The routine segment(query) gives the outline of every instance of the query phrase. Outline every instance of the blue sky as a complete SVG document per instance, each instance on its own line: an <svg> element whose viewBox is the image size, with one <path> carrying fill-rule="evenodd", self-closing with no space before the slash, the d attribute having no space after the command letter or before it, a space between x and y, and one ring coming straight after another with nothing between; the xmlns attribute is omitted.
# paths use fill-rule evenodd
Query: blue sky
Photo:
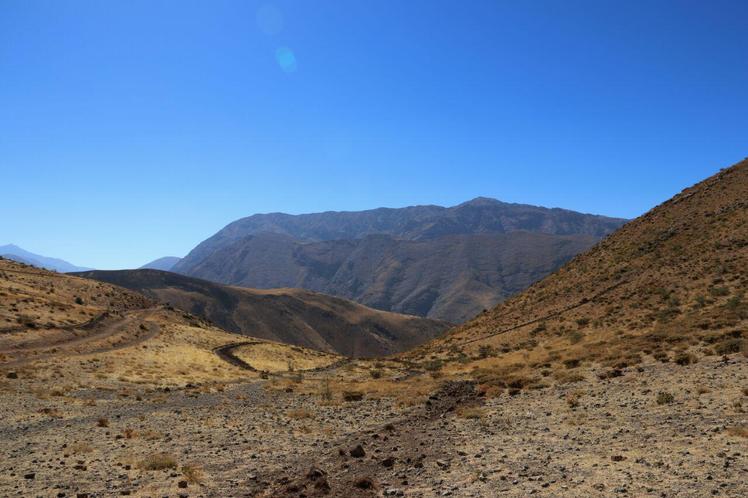
<svg viewBox="0 0 748 498"><path fill-rule="evenodd" d="M424 204L453 205L478 196L633 218L687 186L748 156L748 39L745 35L748 1L469 1L331 0L262 2L244 1L70 1L0 0L0 181L4 216L0 217L0 245L12 242L32 251L99 268L135 267L161 255L181 255L232 220L258 212L310 212Z"/></svg>

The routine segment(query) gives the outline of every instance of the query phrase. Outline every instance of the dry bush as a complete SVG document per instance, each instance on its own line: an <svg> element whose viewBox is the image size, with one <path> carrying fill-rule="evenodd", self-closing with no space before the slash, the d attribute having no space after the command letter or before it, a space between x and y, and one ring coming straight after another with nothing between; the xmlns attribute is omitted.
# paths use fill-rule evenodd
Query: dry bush
<svg viewBox="0 0 748 498"><path fill-rule="evenodd" d="M342 395L344 401L349 402L361 401L364 397L364 393L360 391L344 391Z"/></svg>
<svg viewBox="0 0 748 498"><path fill-rule="evenodd" d="M567 384L579 382L586 380L583 374L575 372L558 371L554 373L554 378L558 384Z"/></svg>
<svg viewBox="0 0 748 498"><path fill-rule="evenodd" d="M671 404L674 402L674 396L670 393L662 391L656 395L656 402L658 405Z"/></svg>
<svg viewBox="0 0 748 498"><path fill-rule="evenodd" d="M67 451L71 454L78 454L89 453L93 451L93 447L89 444L85 442L75 442L67 446Z"/></svg>
<svg viewBox="0 0 748 498"><path fill-rule="evenodd" d="M290 410L286 413L287 417L295 420L308 419L314 418L314 415L307 409L300 408L298 409L294 409Z"/></svg>
<svg viewBox="0 0 748 498"><path fill-rule="evenodd" d="M102 418L104 417L97 419L97 426L100 427L105 428L109 427L109 420L106 418Z"/></svg>
<svg viewBox="0 0 748 498"><path fill-rule="evenodd" d="M181 470L184 476L188 483L193 484L201 484L204 480L204 473L203 469L199 466L195 465L184 465Z"/></svg>
<svg viewBox="0 0 748 498"><path fill-rule="evenodd" d="M457 409L456 414L458 417L466 419L481 420L486 417L486 410L480 407L473 406L471 407L466 407L464 406Z"/></svg>
<svg viewBox="0 0 748 498"><path fill-rule="evenodd" d="M581 398L585 395L582 391L572 391L567 393L565 398L568 406L573 409L579 406Z"/></svg>
<svg viewBox="0 0 748 498"><path fill-rule="evenodd" d="M748 425L743 424L739 425L733 426L726 428L726 432L730 435L744 438L748 438Z"/></svg>
<svg viewBox="0 0 748 498"><path fill-rule="evenodd" d="M172 455L165 453L157 453L147 456L140 464L140 468L149 471L153 471L170 469L174 469L178 466L176 460Z"/></svg>

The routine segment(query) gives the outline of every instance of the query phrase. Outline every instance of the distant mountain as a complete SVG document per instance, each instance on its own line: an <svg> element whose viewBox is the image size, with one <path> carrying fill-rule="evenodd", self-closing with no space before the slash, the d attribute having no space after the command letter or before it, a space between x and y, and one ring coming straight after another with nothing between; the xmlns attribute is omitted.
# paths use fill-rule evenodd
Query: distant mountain
<svg viewBox="0 0 748 498"><path fill-rule="evenodd" d="M173 267L173 271L222 283L260 288L299 287L352 299L372 307L457 322L468 319L485 308L489 308L547 275L564 263L622 225L626 220L519 204L510 204L487 198L478 198L454 207L418 206L395 209L384 208L358 212L333 212L299 215L277 213L254 215L232 223L199 245Z"/></svg>
<svg viewBox="0 0 748 498"><path fill-rule="evenodd" d="M152 261L140 267L140 269L153 269L158 270L169 271L182 259L178 257L170 257L166 256Z"/></svg>
<svg viewBox="0 0 748 498"><path fill-rule="evenodd" d="M433 338L448 328L449 324L445 322L375 310L350 301L300 289L255 290L226 286L165 271L143 269L134 270L82 272L78 275L134 290L156 300L167 303L211 321L225 330L251 336L357 357L382 356L404 351Z"/></svg>
<svg viewBox="0 0 748 498"><path fill-rule="evenodd" d="M66 261L59 259L47 257L32 253L12 244L0 246L0 256L37 267L64 273L90 270L90 268L76 266Z"/></svg>

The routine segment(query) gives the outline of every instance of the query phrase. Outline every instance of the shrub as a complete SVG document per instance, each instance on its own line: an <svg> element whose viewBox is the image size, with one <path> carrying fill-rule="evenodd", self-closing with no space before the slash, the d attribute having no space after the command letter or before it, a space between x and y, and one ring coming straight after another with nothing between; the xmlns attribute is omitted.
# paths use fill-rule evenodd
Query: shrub
<svg viewBox="0 0 748 498"><path fill-rule="evenodd" d="M729 295L729 291L730 290L725 287L713 287L710 289L710 293L714 296L724 296Z"/></svg>
<svg viewBox="0 0 748 498"><path fill-rule="evenodd" d="M343 394L343 400L349 402L361 401L364 397L364 393L359 391L344 391Z"/></svg>
<svg viewBox="0 0 748 498"><path fill-rule="evenodd" d="M165 453L156 453L147 457L141 462L140 467L141 469L151 471L171 469L176 469L177 465L176 460L172 455Z"/></svg>
<svg viewBox="0 0 748 498"><path fill-rule="evenodd" d="M733 426L726 429L727 433L731 435L744 438L748 438L748 425L741 425L737 426Z"/></svg>
<svg viewBox="0 0 748 498"><path fill-rule="evenodd" d="M457 410L457 416L467 419L483 419L486 415L485 409L478 407L462 407Z"/></svg>
<svg viewBox="0 0 748 498"><path fill-rule="evenodd" d="M742 303L742 301L741 296L734 296L730 298L729 298L726 304L726 306L729 310L734 311L738 309Z"/></svg>
<svg viewBox="0 0 748 498"><path fill-rule="evenodd" d="M717 354L724 355L740 352L742 348L743 342L741 339L729 339L720 343L715 346L715 351Z"/></svg>
<svg viewBox="0 0 748 498"><path fill-rule="evenodd" d="M697 362L696 357L691 354L683 352L685 353L680 353L674 358L674 362L679 365L685 366Z"/></svg>
<svg viewBox="0 0 748 498"><path fill-rule="evenodd" d="M383 374L382 370L378 369L374 369L369 371L370 375L373 379L380 379L383 375Z"/></svg>
<svg viewBox="0 0 748 498"><path fill-rule="evenodd" d="M184 465L181 470L186 480L191 484L200 484L204 481L204 476L202 468L198 466L194 465Z"/></svg>
<svg viewBox="0 0 748 498"><path fill-rule="evenodd" d="M79 305L83 305L84 303L83 299L80 297L76 297L75 299L75 303Z"/></svg>
<svg viewBox="0 0 748 498"><path fill-rule="evenodd" d="M440 371L443 366L443 360L439 359L435 359L425 363L427 364L423 367L428 371Z"/></svg>
<svg viewBox="0 0 748 498"><path fill-rule="evenodd" d="M658 405L670 404L674 402L674 396L670 393L662 391L658 393L656 397L656 401Z"/></svg>
<svg viewBox="0 0 748 498"><path fill-rule="evenodd" d="M297 409L292 409L287 412L287 416L292 419L298 420L305 419L309 419L313 418L313 414L308 410L301 408Z"/></svg>
<svg viewBox="0 0 748 498"><path fill-rule="evenodd" d="M571 344L576 344L580 342L584 338L584 334L578 331L573 331L569 333L569 340Z"/></svg>
<svg viewBox="0 0 748 498"><path fill-rule="evenodd" d="M576 391L567 393L566 398L567 405L571 408L576 408L579 406L581 398L583 397L583 393L580 391Z"/></svg>
<svg viewBox="0 0 748 498"><path fill-rule="evenodd" d="M481 345L479 349L479 356L482 360L486 358L494 355L494 349L489 345Z"/></svg>
<svg viewBox="0 0 748 498"><path fill-rule="evenodd" d="M108 419L104 418L99 418L97 421L97 426L100 427L105 428L109 427L109 423Z"/></svg>

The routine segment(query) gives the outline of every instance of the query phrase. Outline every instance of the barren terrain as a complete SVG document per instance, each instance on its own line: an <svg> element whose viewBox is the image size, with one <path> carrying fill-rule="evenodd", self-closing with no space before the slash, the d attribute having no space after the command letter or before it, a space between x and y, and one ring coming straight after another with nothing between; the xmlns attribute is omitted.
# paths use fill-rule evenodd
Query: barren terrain
<svg viewBox="0 0 748 498"><path fill-rule="evenodd" d="M192 315L115 286L0 260L0 423L0 496L241 496L256 497L455 496L564 496L741 497L748 495L748 363L746 286L748 282L748 163L743 162L695 186L628 225L529 290L414 351L378 359L355 359L225 332Z"/></svg>

